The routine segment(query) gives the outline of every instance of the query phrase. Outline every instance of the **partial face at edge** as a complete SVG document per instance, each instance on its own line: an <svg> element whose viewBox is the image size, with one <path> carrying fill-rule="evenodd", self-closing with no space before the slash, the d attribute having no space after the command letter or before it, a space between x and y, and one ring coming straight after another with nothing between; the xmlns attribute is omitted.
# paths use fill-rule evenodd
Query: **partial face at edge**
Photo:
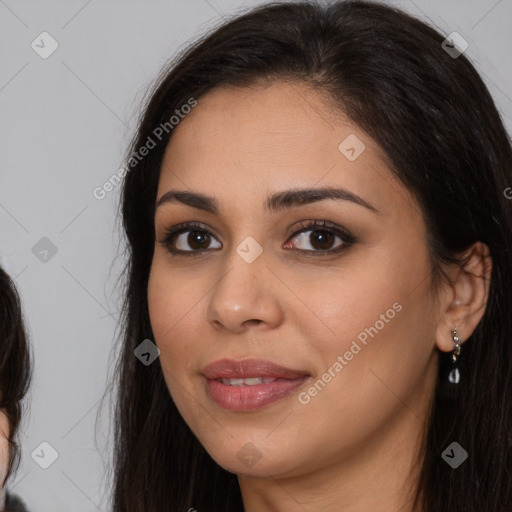
<svg viewBox="0 0 512 512"><path fill-rule="evenodd" d="M3 410L0 410L0 505L3 509L5 498L5 490L2 485L2 483L7 473L8 468L9 464L9 447L8 438L10 430L9 420L7 416Z"/></svg>
<svg viewBox="0 0 512 512"><path fill-rule="evenodd" d="M218 215L176 202L164 202L156 209L155 224L157 240L163 240L167 229L185 222L200 223L203 239L188 231L177 235L171 247L185 252L174 256L163 244L156 242L148 288L149 314L167 386L183 418L214 459L230 472L260 476L298 475L345 460L388 435L397 418L408 415L415 423L426 409L435 379L434 334L437 314L432 292L425 226L418 204L387 168L378 145L350 120L332 114L324 100L305 85L277 83L262 88L216 89L201 98L197 107L175 128L162 165L157 200L170 190L195 192L215 197L219 204ZM211 399L201 371L208 363L221 359L260 358L306 373L311 377L302 387L266 406L249 411L229 411ZM374 210L352 201L330 199L272 212L265 210L266 196L290 189L340 187L365 200ZM262 253L249 264L236 249L250 236L261 247ZM249 467L238 453L249 442L262 454L256 465ZM312 227L300 234L295 234L312 222L327 223L326 227ZM357 138L366 146L355 160L358 151ZM339 237L337 227L349 237ZM403 427L411 436L414 428Z"/></svg>

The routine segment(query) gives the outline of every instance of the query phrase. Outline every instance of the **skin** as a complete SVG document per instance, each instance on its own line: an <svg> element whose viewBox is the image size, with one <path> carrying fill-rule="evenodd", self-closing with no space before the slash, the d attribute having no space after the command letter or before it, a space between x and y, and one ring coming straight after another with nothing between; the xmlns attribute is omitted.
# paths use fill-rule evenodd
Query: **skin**
<svg viewBox="0 0 512 512"><path fill-rule="evenodd" d="M5 413L0 409L0 510L3 510L5 505L5 489L1 485L7 473L9 461L9 446L8 442L9 428L9 422L7 417Z"/></svg>
<svg viewBox="0 0 512 512"><path fill-rule="evenodd" d="M224 468L238 475L246 512L271 511L378 512L411 511L411 492L417 479L415 461L425 427L436 379L438 352L454 350L450 330L456 327L463 342L473 331L483 314L488 293L487 281L478 276L491 275L487 247L477 242L468 252L470 273L455 267L445 268L454 283L442 285L437 301L433 293L425 223L417 202L392 174L378 145L353 122L332 110L325 98L304 84L279 82L251 88L218 88L209 92L175 129L163 162L156 201L169 190L188 190L214 196L220 204L219 216L180 203L162 203L155 212L156 241L148 288L150 318L167 386L182 416L207 451ZM258 410L246 412L224 410L208 398L200 372L206 364L222 358L261 358L310 373L311 379L300 390ZM349 201L327 200L269 214L263 207L268 194L290 189L326 186L344 187L372 204L379 214ZM308 404L299 403L298 393L308 389L344 354L361 332L373 325L397 302L403 307L357 354ZM167 228L189 220L205 224L212 238L204 244L207 252L190 256L172 255L160 242ZM295 234L305 219L327 220L348 230L358 238L356 243L338 254L314 255L323 247L308 238L319 228L311 228L304 240ZM338 149L339 143L354 133L367 147L355 161L349 161ZM264 250L250 265L236 253L237 246L250 235ZM236 456L248 441L255 446L262 456L251 468ZM179 235L179 249L192 251L186 233ZM343 242L336 236L328 248Z"/></svg>

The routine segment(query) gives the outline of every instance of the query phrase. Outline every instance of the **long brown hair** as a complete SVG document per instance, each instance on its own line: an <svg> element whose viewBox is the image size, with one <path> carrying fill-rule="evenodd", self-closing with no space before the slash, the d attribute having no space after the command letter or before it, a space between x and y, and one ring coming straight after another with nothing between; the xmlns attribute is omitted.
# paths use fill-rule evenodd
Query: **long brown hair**
<svg viewBox="0 0 512 512"><path fill-rule="evenodd" d="M337 1L325 5L319 2L279 2L266 4L226 22L189 47L163 70L145 103L139 126L127 155L127 172L122 191L121 215L127 242L126 291L122 317L123 333L115 375L117 390L115 421L113 508L115 512L156 512L194 509L215 512L239 512L243 508L237 477L221 468L206 452L185 423L168 392L159 362L144 367L134 356L134 350L145 338L154 339L148 315L147 284L155 244L154 213L160 169L165 148L173 132L170 127L139 162L129 158L155 136L153 132L193 97L200 103L202 95L220 85L245 86L264 80L302 81L328 96L336 106L377 141L384 150L394 173L417 198L427 222L431 255L437 269L478 240L488 245L493 261L489 300L483 318L466 344L459 368L465 379L455 403L445 398L441 389L443 361L451 354L441 354L440 374L421 463L422 470L416 498L425 510L440 512L512 511L511 418L512 414L512 203L502 192L512 185L512 154L510 141L495 105L483 81L464 54L455 59L441 47L445 36L422 22L390 6L366 1ZM455 440L470 454L467 462L455 470L443 461L440 453Z"/></svg>

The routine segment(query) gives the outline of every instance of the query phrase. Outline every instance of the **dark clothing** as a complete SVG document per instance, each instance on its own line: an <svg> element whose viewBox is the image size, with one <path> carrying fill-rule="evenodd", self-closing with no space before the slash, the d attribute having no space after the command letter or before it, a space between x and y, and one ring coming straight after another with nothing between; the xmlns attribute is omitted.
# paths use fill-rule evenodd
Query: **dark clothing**
<svg viewBox="0 0 512 512"><path fill-rule="evenodd" d="M4 512L28 512L26 506L22 500L18 497L10 494L6 491L5 503L5 507Z"/></svg>

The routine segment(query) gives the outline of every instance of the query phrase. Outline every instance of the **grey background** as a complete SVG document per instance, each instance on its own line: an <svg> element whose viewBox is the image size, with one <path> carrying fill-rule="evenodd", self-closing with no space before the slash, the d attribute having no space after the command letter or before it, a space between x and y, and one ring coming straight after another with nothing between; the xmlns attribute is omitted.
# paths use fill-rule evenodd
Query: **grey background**
<svg viewBox="0 0 512 512"><path fill-rule="evenodd" d="M108 483L104 465L109 463L108 433L110 408L108 400L102 410L99 406L111 371L120 297L116 282L124 260L119 244L120 234L115 216L119 186L100 201L91 193L120 168L124 151L134 131L141 97L166 61L186 43L240 9L261 3L256 1L225 0L109 1L46 1L0 0L0 263L13 276L22 298L35 361L33 385L28 398L29 414L25 416L22 430L23 456L21 466L7 487L22 497L33 512L68 511L78 512L107 511ZM436 26L445 35L457 30L469 43L468 54L489 86L510 131L512 115L512 34L510 28L512 4L511 0L404 1L392 3ZM60 46L48 59L42 59L30 46L43 30L49 32ZM47 469L42 469L30 455L46 441L58 452L58 459ZM36 257L32 247L44 249L46 236L58 250L52 257L49 251L45 262Z"/></svg>

